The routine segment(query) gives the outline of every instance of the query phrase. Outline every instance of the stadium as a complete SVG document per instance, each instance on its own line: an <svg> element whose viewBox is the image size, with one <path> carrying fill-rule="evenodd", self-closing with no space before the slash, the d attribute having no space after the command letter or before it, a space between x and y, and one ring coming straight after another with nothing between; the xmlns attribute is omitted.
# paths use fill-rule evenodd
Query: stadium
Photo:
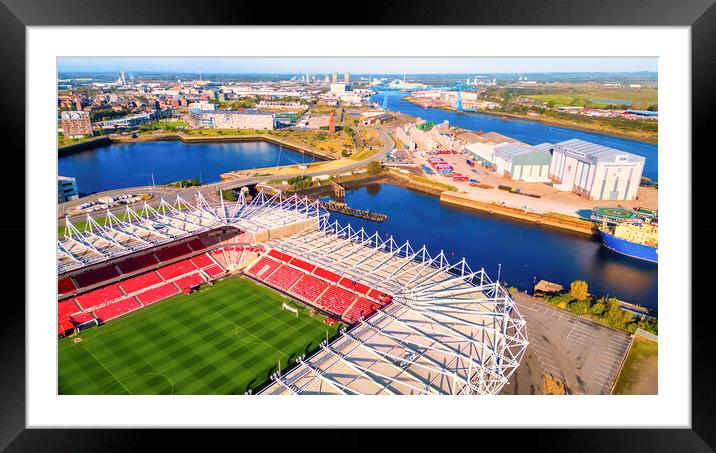
<svg viewBox="0 0 716 453"><path fill-rule="evenodd" d="M487 276L483 269L473 270L464 259L451 264L443 252L431 255L425 245L419 248L333 222L319 202L299 197L259 193L249 201L241 193L237 202L210 204L198 192L193 203L178 197L173 204L162 200L156 209L146 203L140 211L128 207L121 219L108 211L102 223L88 216L83 229L68 221L57 244L58 286L59 394L127 394L334 394L498 394L520 364L528 343L526 325L507 291Z"/></svg>

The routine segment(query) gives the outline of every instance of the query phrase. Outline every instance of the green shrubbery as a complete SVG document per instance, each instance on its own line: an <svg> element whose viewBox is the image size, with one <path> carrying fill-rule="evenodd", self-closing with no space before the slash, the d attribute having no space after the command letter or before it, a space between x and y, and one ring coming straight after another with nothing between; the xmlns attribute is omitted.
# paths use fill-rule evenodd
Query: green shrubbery
<svg viewBox="0 0 716 453"><path fill-rule="evenodd" d="M299 190L307 188L312 185L312 176L298 176L287 180L289 184L294 190Z"/></svg>
<svg viewBox="0 0 716 453"><path fill-rule="evenodd" d="M569 311L577 315L586 316L616 329L632 333L638 328L658 335L658 321L654 318L637 319L633 313L620 309L620 302L614 298L605 299L604 297L596 298L588 294L588 287L586 282L579 280L571 283L569 293L545 296L544 300L550 304Z"/></svg>

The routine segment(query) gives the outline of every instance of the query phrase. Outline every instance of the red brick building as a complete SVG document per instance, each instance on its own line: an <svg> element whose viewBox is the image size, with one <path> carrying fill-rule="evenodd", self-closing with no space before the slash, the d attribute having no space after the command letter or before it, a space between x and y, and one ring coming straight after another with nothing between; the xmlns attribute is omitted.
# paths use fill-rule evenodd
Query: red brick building
<svg viewBox="0 0 716 453"><path fill-rule="evenodd" d="M89 113L82 111L66 111L61 113L60 126L63 131L64 138L73 138L88 135L92 135L92 125L90 119Z"/></svg>

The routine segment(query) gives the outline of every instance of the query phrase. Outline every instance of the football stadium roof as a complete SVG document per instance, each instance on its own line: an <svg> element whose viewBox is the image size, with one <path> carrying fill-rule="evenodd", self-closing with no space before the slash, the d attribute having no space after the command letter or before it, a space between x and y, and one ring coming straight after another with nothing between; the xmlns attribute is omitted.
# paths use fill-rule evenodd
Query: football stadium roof
<svg viewBox="0 0 716 453"><path fill-rule="evenodd" d="M241 192L236 202L209 204L199 192L193 204L178 196L173 204L162 199L158 207L154 208L145 202L139 211L128 206L122 220L107 209L105 221L101 224L87 213L85 230L81 231L66 217L64 234L57 242L57 261L59 274L190 236L222 226L233 226L244 231L255 232L303 222L312 218L319 220L329 215L318 202L296 196L287 197L279 193L270 197L261 192L248 204Z"/></svg>
<svg viewBox="0 0 716 453"><path fill-rule="evenodd" d="M268 242L276 249L304 257L336 273L393 295L393 302L366 319L361 319L350 330L344 329L336 341L322 343L320 351L308 358L298 357L299 366L282 375L277 373L272 376L273 383L261 394L496 394L501 390L519 365L528 343L525 322L508 293L498 284L488 278L483 269L472 271L464 259L451 265L442 252L432 257L424 246L416 251L409 243L397 244L392 237L383 240L377 233L372 235L333 223L317 231L308 231Z"/></svg>

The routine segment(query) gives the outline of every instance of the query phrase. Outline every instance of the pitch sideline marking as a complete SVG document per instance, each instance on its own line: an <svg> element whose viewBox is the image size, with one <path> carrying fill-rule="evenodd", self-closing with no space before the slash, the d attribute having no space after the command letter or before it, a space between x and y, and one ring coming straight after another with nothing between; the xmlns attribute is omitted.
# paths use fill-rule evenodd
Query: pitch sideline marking
<svg viewBox="0 0 716 453"><path fill-rule="evenodd" d="M100 360L96 358L94 354L82 345L81 345L85 351L89 353L93 358L96 361L111 375L113 379L114 379L131 395L133 395L133 393L127 389L121 381L103 364Z"/></svg>

